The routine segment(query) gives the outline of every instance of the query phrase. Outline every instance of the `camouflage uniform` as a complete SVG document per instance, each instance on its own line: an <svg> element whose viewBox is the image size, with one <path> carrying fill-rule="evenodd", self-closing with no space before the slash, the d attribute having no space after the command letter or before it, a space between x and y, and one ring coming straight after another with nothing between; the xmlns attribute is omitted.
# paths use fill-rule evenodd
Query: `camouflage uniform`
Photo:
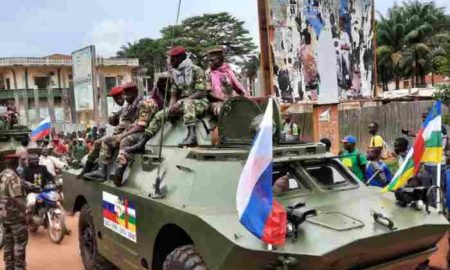
<svg viewBox="0 0 450 270"><path fill-rule="evenodd" d="M101 154L101 148L105 141L108 144L114 144L114 135L118 135L125 131L127 127L133 124L138 117L138 105L142 100L141 98L137 98L132 104L128 104L118 112L111 116L118 119L118 124L115 128L113 132L113 136L106 136L102 138L95 141L93 148L88 155L87 162L94 162L98 159Z"/></svg>
<svg viewBox="0 0 450 270"><path fill-rule="evenodd" d="M105 140L102 141L102 146L100 152L100 162L105 165L109 164L112 156L113 149L119 148L119 153L117 158L116 163L124 165L128 164L129 159L129 155L124 151L124 148L132 146L137 143L142 136L143 132L139 132L127 136L120 141L114 135ZM136 124L143 127L147 126L154 115L158 112L159 108L157 104L153 99L148 98L146 99L141 99L138 108L138 116Z"/></svg>
<svg viewBox="0 0 450 270"><path fill-rule="evenodd" d="M205 73L199 66L192 65L192 79L189 84L177 82L174 74L174 70L172 70L172 75L171 92L176 94L181 98L178 102L182 104L180 114L172 117L178 117L183 116L183 122L187 125L196 123L198 121L198 117L204 114L208 108L209 102L206 96ZM157 113L146 129L146 132L152 136L158 132L162 125L163 116L166 120L169 116L169 110L168 108ZM198 91L204 92L204 96L198 99L185 99Z"/></svg>
<svg viewBox="0 0 450 270"><path fill-rule="evenodd" d="M0 219L4 227L4 252L5 270L26 270L26 246L28 242L28 232L26 222L26 205L24 195L21 184L20 179L14 171L10 169L5 169L0 175Z"/></svg>

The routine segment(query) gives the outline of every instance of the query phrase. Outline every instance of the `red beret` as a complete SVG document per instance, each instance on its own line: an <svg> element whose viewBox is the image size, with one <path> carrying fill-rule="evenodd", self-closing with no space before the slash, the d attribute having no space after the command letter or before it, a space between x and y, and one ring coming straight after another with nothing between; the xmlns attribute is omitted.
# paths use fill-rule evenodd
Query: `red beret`
<svg viewBox="0 0 450 270"><path fill-rule="evenodd" d="M115 96L120 95L123 93L123 86L115 86L117 87L113 87L109 93L108 96L112 96L111 97Z"/></svg>
<svg viewBox="0 0 450 270"><path fill-rule="evenodd" d="M136 91L137 93L138 89L138 88L136 84L132 83L128 83L122 86L123 88L124 93L126 91Z"/></svg>
<svg viewBox="0 0 450 270"><path fill-rule="evenodd" d="M4 156L4 160L6 161L7 160L13 160L19 158L19 156L14 153L13 154L9 154Z"/></svg>
<svg viewBox="0 0 450 270"><path fill-rule="evenodd" d="M167 53L171 56L176 56L187 53L185 48L181 46L178 46L173 48Z"/></svg>

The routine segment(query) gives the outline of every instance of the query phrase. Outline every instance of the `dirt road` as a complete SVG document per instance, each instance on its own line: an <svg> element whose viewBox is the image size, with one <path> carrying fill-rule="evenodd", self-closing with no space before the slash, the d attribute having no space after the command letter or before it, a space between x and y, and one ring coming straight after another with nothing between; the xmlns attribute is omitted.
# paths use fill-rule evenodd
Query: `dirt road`
<svg viewBox="0 0 450 270"><path fill-rule="evenodd" d="M66 237L60 245L56 245L51 243L45 230L41 229L35 234L30 234L30 238L27 250L27 256L28 270L62 270L84 270L78 250L78 233L77 226L78 216L73 217L66 217L66 221L69 227L72 231L72 235ZM449 248L447 238L445 238L439 245L439 252L432 257L432 265L438 269L446 270L446 255ZM3 259L3 252L0 252L0 269L4 269Z"/></svg>
<svg viewBox="0 0 450 270"><path fill-rule="evenodd" d="M67 226L72 230L72 235L66 236L60 245L53 244L50 240L45 230L41 228L39 230L36 234L29 234L29 243L27 247L27 260L28 270L62 270L60 269L69 270L84 270L78 250L78 231L77 226L78 216L73 217L66 217ZM0 269L4 269L3 256L3 250L0 253L1 258L0 261Z"/></svg>

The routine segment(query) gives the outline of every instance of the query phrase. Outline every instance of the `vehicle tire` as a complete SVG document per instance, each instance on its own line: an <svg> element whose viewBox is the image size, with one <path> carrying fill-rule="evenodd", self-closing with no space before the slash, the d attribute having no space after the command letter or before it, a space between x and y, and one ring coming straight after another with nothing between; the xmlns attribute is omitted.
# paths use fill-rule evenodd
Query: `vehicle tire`
<svg viewBox="0 0 450 270"><path fill-rule="evenodd" d="M113 270L117 269L116 267L100 255L98 251L94 224L93 219L92 212L89 206L86 203L81 209L79 219L78 229L79 231L79 247L82 260L85 270Z"/></svg>
<svg viewBox="0 0 450 270"><path fill-rule="evenodd" d="M186 245L175 249L167 256L164 262L163 266L163 270L208 270L207 266L200 254L196 250L194 246L190 245Z"/></svg>
<svg viewBox="0 0 450 270"><path fill-rule="evenodd" d="M51 213L51 215L53 219L52 223L58 226L54 228L50 227L52 226L48 226L47 231L50 238L52 242L56 244L60 244L64 238L66 234L67 229L65 223L64 215L59 213Z"/></svg>
<svg viewBox="0 0 450 270"><path fill-rule="evenodd" d="M2 224L0 224L0 249L2 249L4 245L4 229Z"/></svg>

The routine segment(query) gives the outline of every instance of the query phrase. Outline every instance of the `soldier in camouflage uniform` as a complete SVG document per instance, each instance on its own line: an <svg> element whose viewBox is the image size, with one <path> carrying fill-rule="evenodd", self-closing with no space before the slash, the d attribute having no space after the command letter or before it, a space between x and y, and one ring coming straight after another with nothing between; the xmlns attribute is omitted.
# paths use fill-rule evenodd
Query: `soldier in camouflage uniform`
<svg viewBox="0 0 450 270"><path fill-rule="evenodd" d="M23 193L20 179L16 173L15 168L17 164L17 158L11 156L9 160L7 160L7 168L0 173L0 220L4 227L4 252L5 270L26 270L26 248L28 241L28 231L26 221L26 209L25 194Z"/></svg>
<svg viewBox="0 0 450 270"><path fill-rule="evenodd" d="M111 89L110 93L107 95L111 96L116 104L122 108L117 111L112 113L108 118L108 122L111 126L115 126L114 134L119 134L127 125L132 124L127 122L128 119L135 117L135 115L131 116L123 115L124 110L122 107L125 101L122 95L123 94L124 86L118 86ZM102 146L102 140L107 137L102 137L94 142L94 146L88 155L86 163L81 172L78 176L80 178L85 174L93 170L96 164L96 160L97 160L100 154L101 144ZM127 112L135 113L135 112L127 110Z"/></svg>
<svg viewBox="0 0 450 270"><path fill-rule="evenodd" d="M236 77L234 72L229 64L224 62L225 58L224 50L221 48L216 48L208 50L208 60L210 67L207 71L207 85L211 89L209 97L211 101L209 108L209 110L214 116L219 117L223 105L226 100L237 95L245 96L247 93L246 89L241 84Z"/></svg>
<svg viewBox="0 0 450 270"><path fill-rule="evenodd" d="M107 168L110 163L114 149L120 148L116 161L116 169L113 178L114 184L117 186L122 186L123 174L130 159L130 154L125 151L125 148L129 147L137 143L144 133L145 128L153 117L160 109L160 102L151 97L147 98L141 98L137 97L137 87L135 90L135 94L126 88L124 91L124 96L128 103L136 106L137 112L137 118L135 122L127 127L120 133L105 137L102 141L102 145L100 150L99 165L99 169L91 173L85 175L86 178L92 180L106 180L106 174ZM124 112L131 108L125 107ZM134 95L134 99L133 101L130 95Z"/></svg>
<svg viewBox="0 0 450 270"><path fill-rule="evenodd" d="M171 64L172 68L170 72L171 78L171 94L170 107L157 113L146 129L144 134L139 142L132 147L126 150L131 153L142 151L147 141L158 132L162 125L163 119L174 118L178 118L182 116L184 124L187 126L188 132L187 136L179 145L180 147L197 145L196 128L196 124L198 121L198 117L204 114L208 108L209 103L207 90L205 82L205 73L201 68L193 64L191 60L187 57L186 50L182 47L174 47L169 53L171 60Z"/></svg>

